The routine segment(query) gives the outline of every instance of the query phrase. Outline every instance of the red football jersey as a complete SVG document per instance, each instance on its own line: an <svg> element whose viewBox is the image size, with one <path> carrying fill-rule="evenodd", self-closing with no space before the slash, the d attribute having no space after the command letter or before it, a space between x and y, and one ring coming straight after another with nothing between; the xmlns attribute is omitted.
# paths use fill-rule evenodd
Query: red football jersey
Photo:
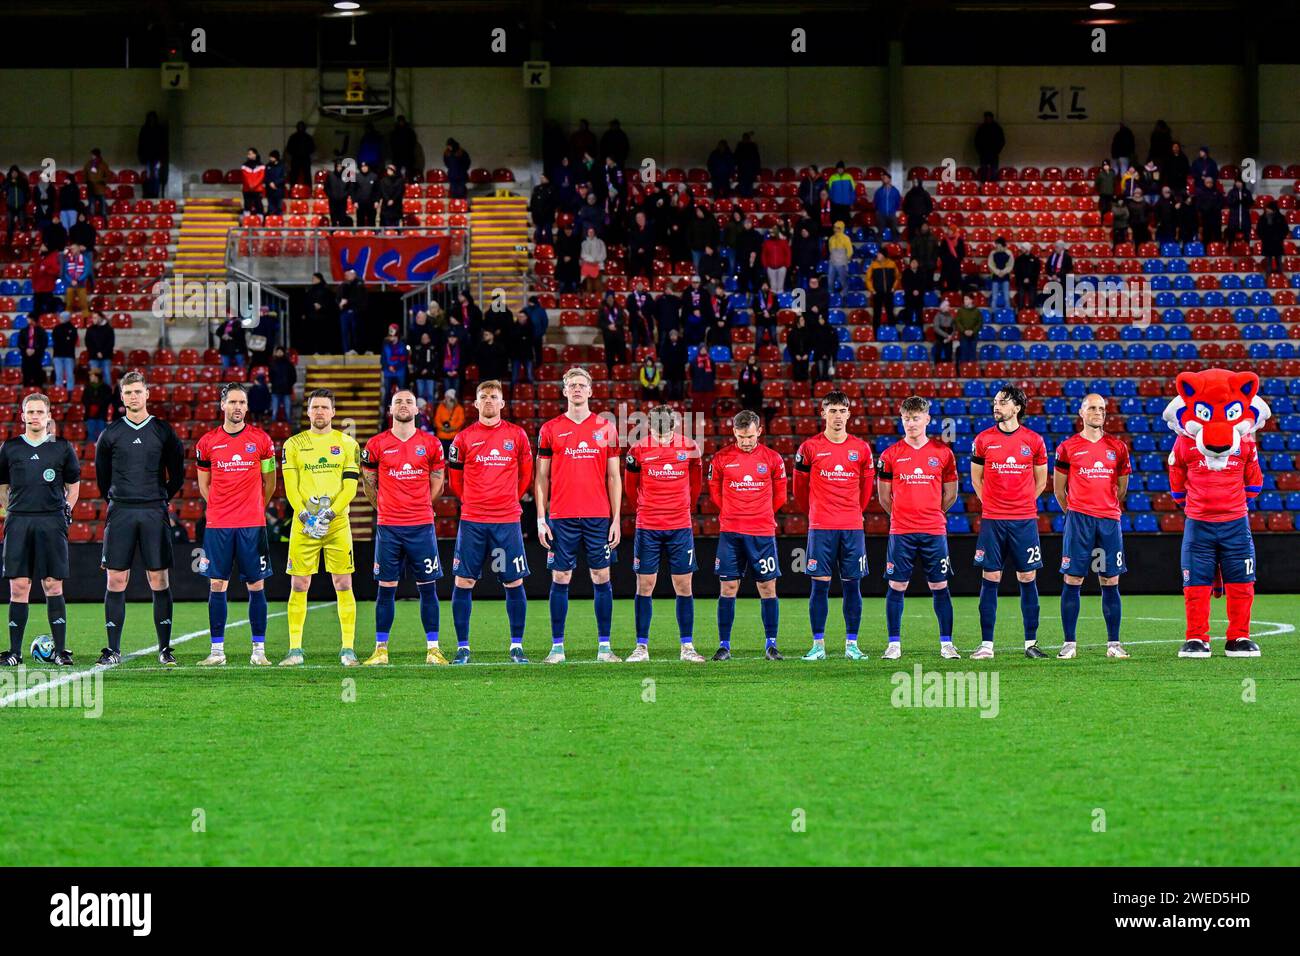
<svg viewBox="0 0 1300 956"><path fill-rule="evenodd" d="M1020 520L1038 517L1038 504L1034 472L1036 466L1045 466L1048 459L1046 445L1040 435L1021 425L1011 432L1003 432L995 425L976 435L971 461L984 466L983 479L982 514L984 518Z"/></svg>
<svg viewBox="0 0 1300 956"><path fill-rule="evenodd" d="M530 483L533 471L531 447L526 434L517 424L501 421L490 427L477 420L459 432L450 445L447 462L452 478L452 489L462 501L460 517L464 520L495 523L518 521L521 512L520 498Z"/></svg>
<svg viewBox="0 0 1300 956"><path fill-rule="evenodd" d="M691 515L702 485L701 453L698 445L691 439L676 434L669 444L664 445L647 436L629 449L625 459L625 487L628 503L636 508L636 527L648 530L673 530L692 527Z"/></svg>
<svg viewBox="0 0 1300 956"><path fill-rule="evenodd" d="M795 474L795 494L797 505L808 513L810 529L859 530L864 529L864 513L872 495L871 480L874 474L874 462L871 448L866 441L851 435L838 444L830 441L823 432L805 441L797 451L794 462Z"/></svg>
<svg viewBox="0 0 1300 956"><path fill-rule="evenodd" d="M929 438L920 448L914 448L904 440L897 442L881 453L878 466L878 477L891 485L892 501L890 520L890 534L918 533L940 535L947 534L946 517L942 503L944 483L958 481L956 460L948 444Z"/></svg>
<svg viewBox="0 0 1300 956"><path fill-rule="evenodd" d="M607 461L619 455L618 438L615 428L607 419L592 413L580 423L563 414L546 422L539 432L538 457L550 459L549 494L549 518L609 518L611 514L607 483Z"/></svg>
<svg viewBox="0 0 1300 956"><path fill-rule="evenodd" d="M1126 443L1113 435L1103 434L1097 442L1089 441L1079 432L1060 442L1056 450L1055 471L1067 474L1067 507L1069 511L1101 518L1120 519L1123 505L1118 498L1119 476L1131 474L1130 453Z"/></svg>
<svg viewBox="0 0 1300 956"><path fill-rule="evenodd" d="M245 425L239 432L229 433L221 426L203 435L196 447L197 469L211 473L208 503L205 510L206 528L245 528L262 527L266 525L265 504L262 495L263 473L275 471L276 456L273 442L265 432L255 426Z"/></svg>
<svg viewBox="0 0 1300 956"><path fill-rule="evenodd" d="M385 526L416 526L434 523L434 515L430 487L432 473L444 471L445 463L441 443L429 433L418 430L407 441L402 441L389 429L371 438L363 449L361 467L376 470L378 481L378 524Z"/></svg>
<svg viewBox="0 0 1300 956"><path fill-rule="evenodd" d="M720 510L720 531L771 537L776 533L775 513L788 499L788 478L784 460L779 453L761 444L746 454L734 443L721 449L714 456L708 469L708 488L710 496Z"/></svg>
<svg viewBox="0 0 1300 956"><path fill-rule="evenodd" d="M1183 504L1187 517L1212 522L1236 520L1246 516L1248 511L1247 500L1256 497L1262 489L1263 479L1256 444L1253 440L1242 438L1238 453L1228 456L1224 470L1214 471L1208 467L1193 438L1179 435L1169 456L1169 472L1171 495L1177 503Z"/></svg>

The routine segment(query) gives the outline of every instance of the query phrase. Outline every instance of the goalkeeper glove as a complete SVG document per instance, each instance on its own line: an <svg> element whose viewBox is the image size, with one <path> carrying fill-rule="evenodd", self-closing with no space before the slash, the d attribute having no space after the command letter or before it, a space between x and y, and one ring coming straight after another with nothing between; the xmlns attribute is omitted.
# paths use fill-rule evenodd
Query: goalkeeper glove
<svg viewBox="0 0 1300 956"><path fill-rule="evenodd" d="M65 501L63 512L66 524L69 528L73 520L73 507Z"/></svg>
<svg viewBox="0 0 1300 956"><path fill-rule="evenodd" d="M327 509L317 513L314 519L313 528L311 533L314 538L321 539L328 534L330 523L335 515L332 510Z"/></svg>

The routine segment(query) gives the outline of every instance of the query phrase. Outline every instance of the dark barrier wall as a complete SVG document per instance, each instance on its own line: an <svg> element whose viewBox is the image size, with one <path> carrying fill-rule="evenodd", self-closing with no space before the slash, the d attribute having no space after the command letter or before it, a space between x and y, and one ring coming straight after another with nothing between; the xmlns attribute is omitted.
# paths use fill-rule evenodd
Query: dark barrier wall
<svg viewBox="0 0 1300 956"><path fill-rule="evenodd" d="M1129 568L1120 585L1126 593L1178 593L1180 588L1180 535L1128 535L1125 561ZM1300 575L1295 564L1300 534L1272 534L1256 535L1258 590L1262 593L1291 593L1300 590ZM71 576L64 589L71 601L103 601L104 575L99 566L99 545L71 545ZM177 547L172 586L176 600L207 600L207 580L197 572L201 550L196 544ZM778 544L782 573L777 592L784 596L807 596L809 578L802 572L806 541L802 538L779 538ZM953 569L952 590L955 595L978 595L980 575L971 563L977 536L966 535L949 538ZM718 595L718 582L712 572L716 539L701 539L697 543L696 594L705 598ZM1041 593L1059 594L1061 577L1058 573L1062 536L1048 535L1042 537L1044 568L1039 576ZM869 573L863 592L869 596L884 596L885 538L868 538ZM527 543L531 573L525 585L530 596L543 599L549 592L549 577L545 570L545 552L534 542ZM375 588L372 572L373 553L370 543L356 545L357 572L353 578L357 595L362 600L374 598ZM634 577L631 567L631 541L621 543L614 569L614 594L627 597L634 593ZM439 544L444 573L438 592L449 599L452 585L449 573L454 541L444 540ZM146 601L150 594L142 567L133 570L128 597ZM270 600L286 600L290 579L279 572L266 583ZM591 583L581 564L570 588L574 597L591 597ZM328 575L320 572L313 581L311 600L328 600L332 594ZM502 590L490 570L477 589L481 596L500 596ZM272 544L275 568L284 569L287 545ZM928 593L921 570L912 581L912 593ZM1003 590L1008 594L1016 592L1014 573L1004 573ZM658 595L672 596L667 573L660 578ZM414 583L404 580L398 596L415 596ZM1085 591L1097 591L1095 574L1085 584ZM741 595L753 594L753 583L744 583ZM242 596L245 588L235 583L231 591Z"/></svg>

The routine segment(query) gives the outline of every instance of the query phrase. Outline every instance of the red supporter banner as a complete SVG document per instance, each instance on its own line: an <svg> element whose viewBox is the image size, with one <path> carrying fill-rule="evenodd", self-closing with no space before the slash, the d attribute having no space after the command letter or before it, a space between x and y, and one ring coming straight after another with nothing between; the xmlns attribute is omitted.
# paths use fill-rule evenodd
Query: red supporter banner
<svg viewBox="0 0 1300 956"><path fill-rule="evenodd" d="M329 236L331 274L334 280L342 280L347 270L354 269L361 280L367 283L381 283L401 285L419 285L435 280L447 271L450 257L451 237L447 235L386 237L334 234Z"/></svg>

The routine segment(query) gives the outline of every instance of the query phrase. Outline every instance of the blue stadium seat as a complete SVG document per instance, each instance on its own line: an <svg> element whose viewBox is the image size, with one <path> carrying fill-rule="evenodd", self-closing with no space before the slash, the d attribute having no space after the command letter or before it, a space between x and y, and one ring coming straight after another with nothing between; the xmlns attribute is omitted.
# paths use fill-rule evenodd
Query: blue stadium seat
<svg viewBox="0 0 1300 956"><path fill-rule="evenodd" d="M1112 387L1112 394L1115 396L1135 396L1137 393L1137 384L1131 379L1121 379L1116 381Z"/></svg>
<svg viewBox="0 0 1300 956"><path fill-rule="evenodd" d="M1183 255L1190 257L1203 257L1205 253L1204 245L1200 242L1191 242L1184 244Z"/></svg>
<svg viewBox="0 0 1300 956"><path fill-rule="evenodd" d="M1221 277L1220 288L1222 289L1238 291L1242 289L1243 283L1241 277L1235 274L1228 274ZM1228 304L1233 305L1244 304L1245 300L1245 294L1240 292L1240 301L1234 302L1231 293L1228 295Z"/></svg>
<svg viewBox="0 0 1300 956"><path fill-rule="evenodd" d="M887 344L881 350L881 361L890 362L902 361L904 357L904 352L902 346L894 344Z"/></svg>
<svg viewBox="0 0 1300 956"><path fill-rule="evenodd" d="M1130 516L1127 514L1122 514L1120 520L1120 528L1122 533L1132 532L1134 530Z"/></svg>
<svg viewBox="0 0 1300 956"><path fill-rule="evenodd" d="M833 326L835 329L838 341L845 344L851 340L851 334L850 329L846 326Z"/></svg>
<svg viewBox="0 0 1300 956"><path fill-rule="evenodd" d="M1198 352L1195 345L1187 342L1184 342L1177 346L1175 352L1177 360L1192 360L1198 358Z"/></svg>
<svg viewBox="0 0 1300 956"><path fill-rule="evenodd" d="M1151 431L1149 420L1143 416L1134 416L1127 421L1128 430L1133 433L1140 433Z"/></svg>
<svg viewBox="0 0 1300 956"><path fill-rule="evenodd" d="M967 397L987 397L987 391L982 381L974 380L970 380L964 383L963 390L963 395Z"/></svg>
<svg viewBox="0 0 1300 956"><path fill-rule="evenodd" d="M1062 343L1056 345L1053 349L1053 358L1057 360L1075 360L1075 348L1071 345L1066 343Z"/></svg>
<svg viewBox="0 0 1300 956"><path fill-rule="evenodd" d="M1255 509L1267 511L1277 511L1282 510L1283 504L1283 499L1281 495L1276 492L1270 492L1266 491L1260 493L1254 501ZM1300 495L1296 496L1297 507L1300 507Z"/></svg>
<svg viewBox="0 0 1300 956"><path fill-rule="evenodd" d="M853 347L849 345L842 344L837 354L837 361L842 362L850 362L854 360L855 354Z"/></svg>
<svg viewBox="0 0 1300 956"><path fill-rule="evenodd" d="M958 534L969 533L971 529L970 523L967 517L963 515L950 515L947 519L947 532L954 534Z"/></svg>
<svg viewBox="0 0 1300 956"><path fill-rule="evenodd" d="M732 358L730 347L723 345L716 345L709 348L709 356L712 361L717 362L730 362Z"/></svg>
<svg viewBox="0 0 1300 956"><path fill-rule="evenodd" d="M1140 435L1133 435L1132 442L1132 449L1136 452L1143 452L1152 451L1156 448L1154 439L1149 435Z"/></svg>
<svg viewBox="0 0 1300 956"><path fill-rule="evenodd" d="M1273 471L1288 471L1292 469L1292 460L1290 456L1282 453L1276 453L1267 459L1268 470Z"/></svg>
<svg viewBox="0 0 1300 956"><path fill-rule="evenodd" d="M941 410L944 415L949 416L964 415L966 412L966 402L960 398L947 398L942 401L941 406Z"/></svg>
<svg viewBox="0 0 1300 956"><path fill-rule="evenodd" d="M1286 437L1280 433L1276 432L1264 432L1256 434L1256 437L1260 450L1267 452L1277 452L1285 450L1286 442Z"/></svg>
<svg viewBox="0 0 1300 956"><path fill-rule="evenodd" d="M1142 471L1160 471L1164 469L1166 464L1164 456L1154 453L1149 452L1137 455L1134 459L1134 464ZM1134 445L1134 451L1137 451L1135 438Z"/></svg>
<svg viewBox="0 0 1300 956"><path fill-rule="evenodd" d="M1045 344L1040 342L1031 344L1029 351L1029 359L1032 361L1045 361L1051 358L1051 349Z"/></svg>
<svg viewBox="0 0 1300 956"><path fill-rule="evenodd" d="M1102 357L1101 351L1095 344L1089 343L1085 343L1078 346L1077 351L1077 358L1081 361L1095 361Z"/></svg>
<svg viewBox="0 0 1300 956"><path fill-rule="evenodd" d="M1142 266L1142 271L1147 274L1154 274L1164 272L1164 263L1159 259L1148 259L1143 261Z"/></svg>
<svg viewBox="0 0 1300 956"><path fill-rule="evenodd" d="M1175 341L1186 341L1191 339L1192 335L1191 329L1186 325L1173 325L1168 328L1168 339Z"/></svg>
<svg viewBox="0 0 1300 956"><path fill-rule="evenodd" d="M1058 396L1049 397L1044 400L1044 411L1049 415L1061 415L1068 414L1068 406L1064 399Z"/></svg>
<svg viewBox="0 0 1300 956"><path fill-rule="evenodd" d="M1130 360L1148 360L1151 356L1150 350L1145 344L1139 343L1129 344L1125 349L1122 356Z"/></svg>
<svg viewBox="0 0 1300 956"><path fill-rule="evenodd" d="M1070 379L1065 382L1063 388L1064 395L1073 398L1083 398L1087 393L1087 387L1083 381L1078 379Z"/></svg>
<svg viewBox="0 0 1300 956"><path fill-rule="evenodd" d="M1218 307L1225 305L1225 298L1223 294L1216 290L1210 290L1205 292L1202 298L1202 302L1205 307Z"/></svg>
<svg viewBox="0 0 1300 956"><path fill-rule="evenodd" d="M1167 472L1162 470L1158 472L1152 472L1146 476L1145 485L1146 489L1151 492L1168 492L1170 487Z"/></svg>
<svg viewBox="0 0 1300 956"><path fill-rule="evenodd" d="M1048 329L1047 337L1049 342L1064 342L1069 340L1069 331L1067 327L1063 326L1054 326ZM1069 357L1073 358L1072 351ZM1055 357L1060 358L1059 354Z"/></svg>
<svg viewBox="0 0 1300 956"><path fill-rule="evenodd" d="M1179 307L1187 308L1198 307L1201 303L1201 297L1198 291L1193 290L1181 291L1178 300Z"/></svg>
<svg viewBox="0 0 1300 956"><path fill-rule="evenodd" d="M876 339L880 342L895 342L899 341L899 335L898 331L894 326L888 325L883 325L876 331Z"/></svg>
<svg viewBox="0 0 1300 956"><path fill-rule="evenodd" d="M1133 523L1133 529L1135 532L1146 533L1158 532L1159 528L1158 522L1154 514L1148 512L1135 515L1132 519Z"/></svg>
<svg viewBox="0 0 1300 956"><path fill-rule="evenodd" d="M922 327L911 325L903 325L901 332L901 340L907 342L924 342L924 331Z"/></svg>

